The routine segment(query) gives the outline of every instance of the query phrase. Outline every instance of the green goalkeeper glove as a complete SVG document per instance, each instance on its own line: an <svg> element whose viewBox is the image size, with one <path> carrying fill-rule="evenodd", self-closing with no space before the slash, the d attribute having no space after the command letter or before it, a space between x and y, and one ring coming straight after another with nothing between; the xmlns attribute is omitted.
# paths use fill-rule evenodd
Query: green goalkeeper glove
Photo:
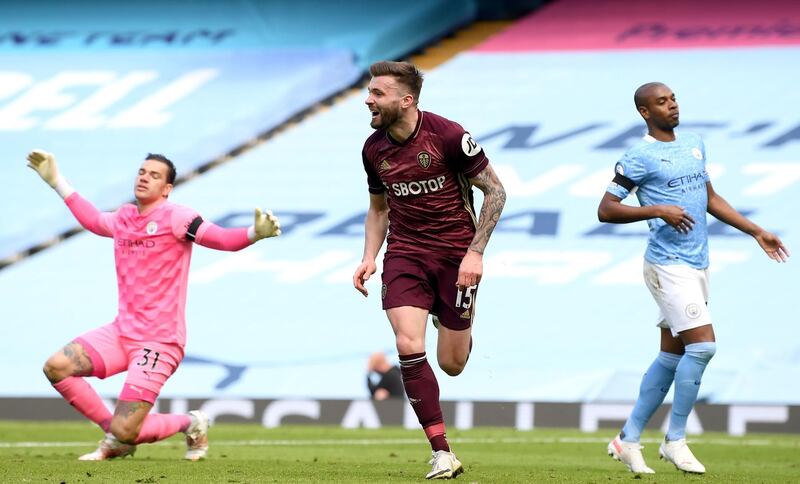
<svg viewBox="0 0 800 484"><path fill-rule="evenodd" d="M28 162L27 166L34 170L44 181L59 193L64 199L75 191L59 173L55 157L52 153L37 149L29 153L27 157Z"/></svg>
<svg viewBox="0 0 800 484"><path fill-rule="evenodd" d="M37 149L29 153L27 157L28 162L27 166L35 170L44 181L54 188L56 186L59 175L55 157L52 153Z"/></svg>
<svg viewBox="0 0 800 484"><path fill-rule="evenodd" d="M249 238L254 242L261 239L273 237L281 235L280 223L270 210L263 212L260 208L256 208L254 225L250 227L248 234Z"/></svg>

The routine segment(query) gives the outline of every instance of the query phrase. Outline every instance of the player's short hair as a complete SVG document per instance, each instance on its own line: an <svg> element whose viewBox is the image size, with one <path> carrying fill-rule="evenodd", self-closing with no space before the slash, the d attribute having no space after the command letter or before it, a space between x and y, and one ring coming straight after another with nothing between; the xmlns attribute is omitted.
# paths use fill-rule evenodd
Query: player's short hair
<svg viewBox="0 0 800 484"><path fill-rule="evenodd" d="M423 74L414 64L407 62L380 61L373 63L370 67L369 72L372 77L387 76L391 76L409 89L416 103L418 103L423 81Z"/></svg>
<svg viewBox="0 0 800 484"><path fill-rule="evenodd" d="M176 170L175 166L172 161L162 154L148 153L145 160L153 160L161 162L167 165L168 169L167 178L167 182L173 185L176 178Z"/></svg>
<svg viewBox="0 0 800 484"><path fill-rule="evenodd" d="M641 106L645 106L646 101L646 97L650 89L659 86L664 86L663 82L649 82L642 85L637 88L634 94L634 98L635 106L637 110Z"/></svg>

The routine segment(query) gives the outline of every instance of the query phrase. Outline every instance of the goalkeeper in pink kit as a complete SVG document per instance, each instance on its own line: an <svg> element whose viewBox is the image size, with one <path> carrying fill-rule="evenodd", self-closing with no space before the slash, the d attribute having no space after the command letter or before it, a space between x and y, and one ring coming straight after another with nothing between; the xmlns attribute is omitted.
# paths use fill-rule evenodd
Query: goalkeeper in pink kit
<svg viewBox="0 0 800 484"><path fill-rule="evenodd" d="M44 373L57 391L82 414L100 426L107 434L96 451L82 456L79 460L102 460L134 454L137 444L160 441L182 431L186 436L187 448L185 459L197 460L205 457L208 449L208 418L202 411L193 411L188 414L167 414L149 413L164 383L175 371L183 358L186 339L185 307L192 243L219 250L234 251L244 248L261 239L280 235L280 224L271 213L256 209L254 224L248 228L227 229L203 220L194 210L167 201L176 176L174 164L163 155L149 154L140 167L134 184L135 204L126 204L113 212L100 212L74 190L58 172L55 157L47 152L35 150L27 156L29 166L62 197L70 210L84 228L98 235L113 238L118 286L119 307L116 319L111 323L81 335L50 357L44 365ZM127 376L113 415L84 377L91 376L104 378L126 371Z"/></svg>

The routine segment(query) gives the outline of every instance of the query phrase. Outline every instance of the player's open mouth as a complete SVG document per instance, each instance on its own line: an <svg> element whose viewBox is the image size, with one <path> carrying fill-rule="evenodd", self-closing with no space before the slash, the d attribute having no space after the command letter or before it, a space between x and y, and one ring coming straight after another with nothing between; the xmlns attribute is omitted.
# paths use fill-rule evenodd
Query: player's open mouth
<svg viewBox="0 0 800 484"><path fill-rule="evenodd" d="M374 118L378 116L379 114L379 112L375 111L371 111L371 116Z"/></svg>

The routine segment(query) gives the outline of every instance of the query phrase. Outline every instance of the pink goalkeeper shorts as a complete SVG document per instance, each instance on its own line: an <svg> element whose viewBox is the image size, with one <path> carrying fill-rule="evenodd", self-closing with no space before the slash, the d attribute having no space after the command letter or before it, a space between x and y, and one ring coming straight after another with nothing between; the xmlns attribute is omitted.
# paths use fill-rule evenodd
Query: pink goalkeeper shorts
<svg viewBox="0 0 800 484"><path fill-rule="evenodd" d="M127 378L118 399L126 401L142 401L153 404L168 378L174 373L184 356L183 349L179 344L132 340L120 335L117 326L112 323L83 334L73 341L84 347L93 365L92 376L103 379L127 371Z"/></svg>

